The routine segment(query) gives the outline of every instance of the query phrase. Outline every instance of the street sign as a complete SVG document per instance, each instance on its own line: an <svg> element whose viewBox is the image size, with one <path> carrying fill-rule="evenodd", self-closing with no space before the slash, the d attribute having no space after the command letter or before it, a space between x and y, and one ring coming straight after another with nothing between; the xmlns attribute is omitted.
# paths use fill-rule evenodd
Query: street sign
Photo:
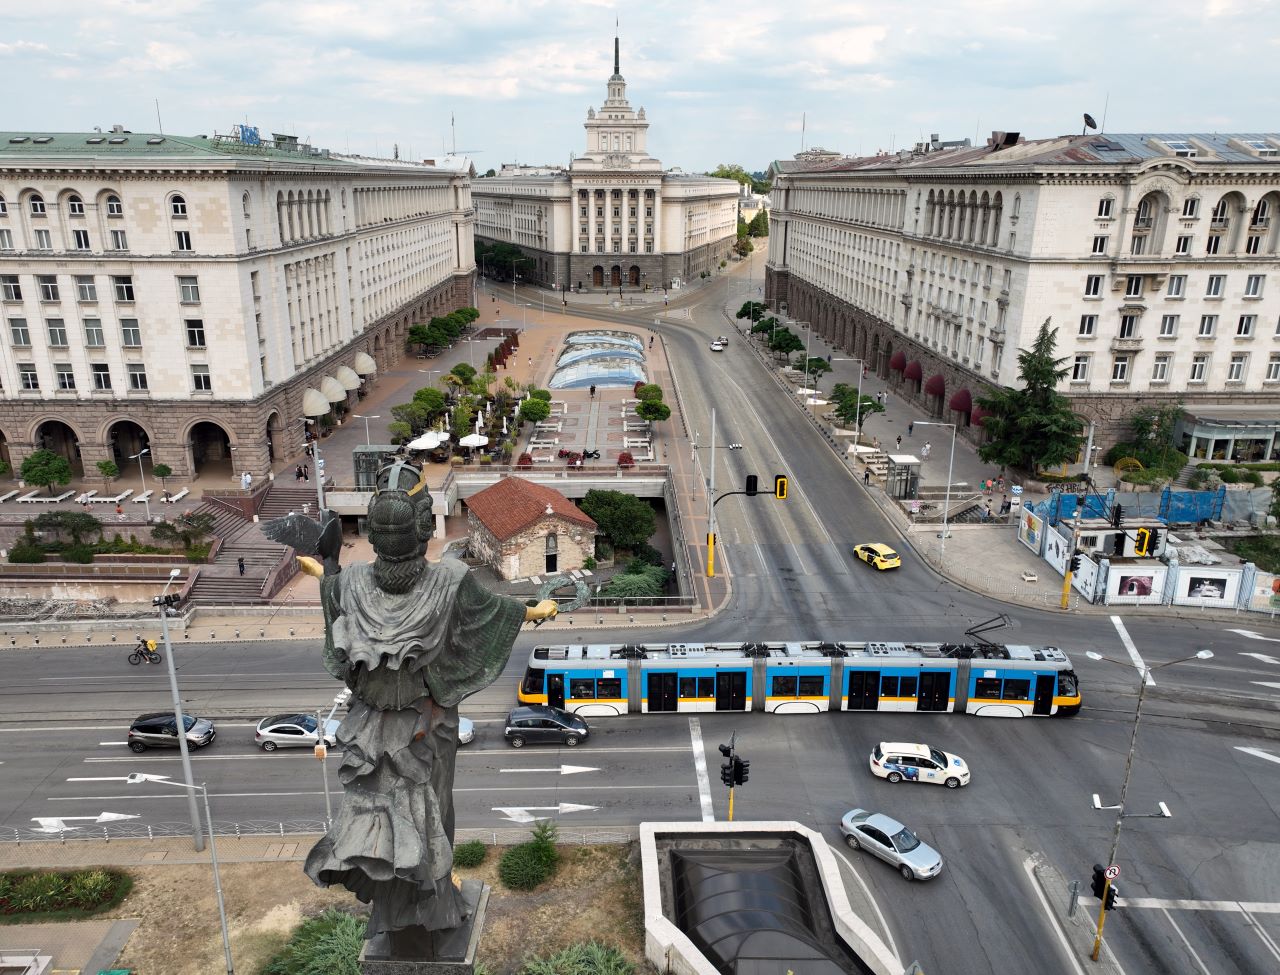
<svg viewBox="0 0 1280 975"><path fill-rule="evenodd" d="M1015 496L1019 496L1023 494L1023 490L1022 486L1018 485L1013 485L1010 489L1011 494Z"/></svg>
<svg viewBox="0 0 1280 975"><path fill-rule="evenodd" d="M918 500L912 500L910 504L910 513L914 516L919 514L921 507L921 502Z"/></svg>
<svg viewBox="0 0 1280 975"><path fill-rule="evenodd" d="M1120 874L1120 870L1119 866L1114 864L1107 867L1104 872L1107 879L1112 880L1116 879Z"/></svg>

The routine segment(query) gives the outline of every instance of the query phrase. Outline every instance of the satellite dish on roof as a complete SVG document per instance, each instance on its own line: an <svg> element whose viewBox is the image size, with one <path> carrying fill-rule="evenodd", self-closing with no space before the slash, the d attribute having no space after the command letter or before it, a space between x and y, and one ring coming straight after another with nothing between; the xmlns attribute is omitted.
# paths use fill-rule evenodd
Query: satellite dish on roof
<svg viewBox="0 0 1280 975"><path fill-rule="evenodd" d="M1087 129L1098 129L1098 124L1090 114L1084 113L1083 117L1084 125Z"/></svg>

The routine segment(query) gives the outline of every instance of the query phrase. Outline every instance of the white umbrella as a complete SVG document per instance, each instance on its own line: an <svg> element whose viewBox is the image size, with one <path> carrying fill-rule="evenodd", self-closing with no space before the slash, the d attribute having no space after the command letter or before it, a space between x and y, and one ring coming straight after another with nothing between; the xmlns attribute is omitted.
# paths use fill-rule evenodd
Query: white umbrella
<svg viewBox="0 0 1280 975"><path fill-rule="evenodd" d="M794 391L795 395L811 396L819 393L819 390L805 387L801 387Z"/></svg>
<svg viewBox="0 0 1280 975"><path fill-rule="evenodd" d="M451 420L449 412L445 412L444 417L444 422L445 430L447 431L451 429Z"/></svg>
<svg viewBox="0 0 1280 975"><path fill-rule="evenodd" d="M815 406L829 405L829 401L820 398L812 397L805 400L806 405Z"/></svg>
<svg viewBox="0 0 1280 975"><path fill-rule="evenodd" d="M508 428L507 419L504 415L502 426L502 432L504 436L508 434Z"/></svg>
<svg viewBox="0 0 1280 975"><path fill-rule="evenodd" d="M489 439L485 436L478 433L474 433L463 437L458 441L461 446L470 448L477 447L483 447L489 443Z"/></svg>
<svg viewBox="0 0 1280 975"><path fill-rule="evenodd" d="M434 450L442 443L441 434L434 431L428 431L406 444L406 448L410 450Z"/></svg>

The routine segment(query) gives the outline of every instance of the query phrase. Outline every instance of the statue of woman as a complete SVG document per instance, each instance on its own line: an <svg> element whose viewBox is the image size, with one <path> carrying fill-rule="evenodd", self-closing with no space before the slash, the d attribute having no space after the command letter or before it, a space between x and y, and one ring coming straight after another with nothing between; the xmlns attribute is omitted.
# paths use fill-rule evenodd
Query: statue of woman
<svg viewBox="0 0 1280 975"><path fill-rule="evenodd" d="M368 533L377 559L344 569L338 564L342 533L338 517L326 511L321 527L296 514L269 524L269 535L322 558L298 557L303 572L319 577L326 632L324 667L352 690L352 704L336 735L344 750L339 775L345 791L340 809L328 832L309 853L304 870L320 886L342 885L372 907L367 933L369 957L432 958L432 932L459 927L465 915L461 894L451 878L454 825L453 790L460 700L493 682L502 672L522 622L554 617L557 603L547 599L532 607L482 588L461 561L427 562L424 557L433 529L431 499L419 470L400 461L379 472L379 487L368 506ZM314 546L298 543L298 533L312 535Z"/></svg>

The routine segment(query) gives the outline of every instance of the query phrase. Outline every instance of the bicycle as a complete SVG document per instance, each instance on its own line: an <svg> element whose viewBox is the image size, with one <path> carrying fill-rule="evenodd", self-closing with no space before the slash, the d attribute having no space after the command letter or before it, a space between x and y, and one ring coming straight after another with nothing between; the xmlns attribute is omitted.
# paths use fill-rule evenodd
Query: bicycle
<svg viewBox="0 0 1280 975"><path fill-rule="evenodd" d="M138 665L144 660L152 664L159 664L162 659L161 655L156 649L156 642L152 640L140 640L138 644L128 656L129 664Z"/></svg>

